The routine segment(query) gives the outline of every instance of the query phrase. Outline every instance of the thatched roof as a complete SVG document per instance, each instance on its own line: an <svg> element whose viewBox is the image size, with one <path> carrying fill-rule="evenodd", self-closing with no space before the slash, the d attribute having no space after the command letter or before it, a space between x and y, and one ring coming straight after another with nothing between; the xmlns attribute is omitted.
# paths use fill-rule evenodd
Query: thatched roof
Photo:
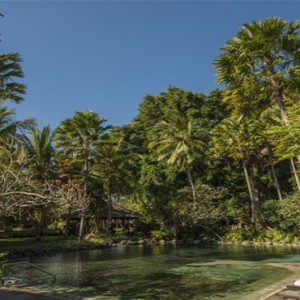
<svg viewBox="0 0 300 300"><path fill-rule="evenodd" d="M141 216L140 214L125 208L119 205L113 203L111 212L112 218L113 219L136 219L140 217ZM106 206L101 212L101 218L106 219L108 215L108 206Z"/></svg>
<svg viewBox="0 0 300 300"><path fill-rule="evenodd" d="M111 213L112 217L112 219L136 219L142 216L138 213L125 208L117 204L113 204L112 207ZM108 217L108 206L106 206L100 213L100 218L103 219L107 219ZM81 215L80 211L78 212L73 212L71 215L71 219L80 219ZM92 218L94 217L94 213L89 210L86 213L86 219Z"/></svg>

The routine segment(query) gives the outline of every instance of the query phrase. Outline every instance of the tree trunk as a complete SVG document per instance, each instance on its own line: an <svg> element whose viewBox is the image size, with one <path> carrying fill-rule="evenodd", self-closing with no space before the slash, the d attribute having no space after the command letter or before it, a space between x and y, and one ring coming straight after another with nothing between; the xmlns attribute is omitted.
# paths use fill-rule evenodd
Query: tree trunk
<svg viewBox="0 0 300 300"><path fill-rule="evenodd" d="M197 199L196 198L196 194L195 187L191 172L190 168L187 164L186 169L187 173L190 185L191 185L192 193L193 200Z"/></svg>
<svg viewBox="0 0 300 300"><path fill-rule="evenodd" d="M81 212L80 226L79 231L79 236L80 244L82 244L84 235L85 223L85 209L83 208Z"/></svg>
<svg viewBox="0 0 300 300"><path fill-rule="evenodd" d="M276 73L274 69L274 67L269 65L267 69L268 78L271 84L273 93L272 95L278 106L280 111L281 117L285 125L288 126L289 122L288 116L286 113L286 108L282 98L282 92L278 87L278 82L275 78ZM294 158L291 158L290 161L292 172L294 176L296 183L297 188L300 193L300 182ZM270 64L270 61L268 57L265 57L264 62L265 60L266 65Z"/></svg>
<svg viewBox="0 0 300 300"><path fill-rule="evenodd" d="M37 241L41 240L43 228L44 216L43 212L41 210L37 210L35 214L36 215L35 220L35 237Z"/></svg>
<svg viewBox="0 0 300 300"><path fill-rule="evenodd" d="M290 161L292 172L294 176L297 188L300 193L300 182L299 177L297 171L295 160L294 158L290 158ZM283 105L284 104L281 104L280 109L281 115L284 122L287 127L289 123L287 113L286 115L285 109ZM281 103L283 102L281 101L280 101Z"/></svg>
<svg viewBox="0 0 300 300"><path fill-rule="evenodd" d="M177 217L175 217L173 222L174 234L174 238L177 242L178 239L179 225L179 223Z"/></svg>
<svg viewBox="0 0 300 300"><path fill-rule="evenodd" d="M278 195L279 200L282 201L283 199L281 190L277 177L275 170L275 167L274 166L272 154L270 152L270 158L269 156L270 161L271 169L275 185L276 190Z"/></svg>
<svg viewBox="0 0 300 300"><path fill-rule="evenodd" d="M80 223L79 236L80 244L82 244L84 235L85 225L85 217L86 211L88 204L88 184L89 168L89 164L88 160L89 156L89 152L87 147L86 145L85 151L84 158L85 156L84 163L84 168L83 172L84 178L84 194L82 206L81 217Z"/></svg>
<svg viewBox="0 0 300 300"><path fill-rule="evenodd" d="M64 235L66 237L68 237L69 233L70 222L71 212L71 206L68 207L68 212L66 218L65 230Z"/></svg>
<svg viewBox="0 0 300 300"><path fill-rule="evenodd" d="M291 166L293 174L294 174L296 185L299 192L300 192L300 183L298 174L296 168L296 166L294 158L291 158L290 161Z"/></svg>
<svg viewBox="0 0 300 300"><path fill-rule="evenodd" d="M252 184L252 188L253 196L255 203L259 203L261 201L261 197L260 190L256 187L255 182L256 182L256 178L260 178L260 171L259 166L257 160L255 160L252 166L253 171ZM254 179L254 184L253 182ZM256 209L258 208L257 206Z"/></svg>
<svg viewBox="0 0 300 300"><path fill-rule="evenodd" d="M251 219L252 223L256 226L256 222L255 207L254 197L251 185L251 183L249 175L244 159L242 157L242 163L245 177L248 189L251 202Z"/></svg>
<svg viewBox="0 0 300 300"><path fill-rule="evenodd" d="M108 211L106 228L105 233L105 238L108 238L110 235L111 224L112 218L112 196L109 190L108 197Z"/></svg>

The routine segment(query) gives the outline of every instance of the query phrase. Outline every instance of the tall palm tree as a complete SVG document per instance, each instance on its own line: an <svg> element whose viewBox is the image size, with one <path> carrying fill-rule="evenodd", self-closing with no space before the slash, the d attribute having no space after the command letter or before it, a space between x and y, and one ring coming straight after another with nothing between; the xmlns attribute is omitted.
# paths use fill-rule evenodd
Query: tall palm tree
<svg viewBox="0 0 300 300"><path fill-rule="evenodd" d="M249 23L244 25L234 38L228 41L221 49L224 52L216 59L214 63L217 68L217 78L219 83L225 84L224 100L232 104L232 107L236 106L238 109L246 107L251 110L254 108L262 110L275 105L280 112L282 119L287 126L289 121L286 112L286 108L295 92L294 90L295 86L299 86L300 38L298 32L300 28L300 21L294 21L289 23L277 17L273 17L262 21ZM293 158L290 159L291 165L298 189L300 192L300 183ZM291 84L294 88L292 93L290 88Z"/></svg>
<svg viewBox="0 0 300 300"><path fill-rule="evenodd" d="M19 53L7 53L5 54L0 54L0 101L3 102L9 99L13 102L18 103L24 100L23 96L26 92L26 86L23 84L15 81L16 77L18 79L23 78L24 75L20 64L22 60L21 59Z"/></svg>
<svg viewBox="0 0 300 300"><path fill-rule="evenodd" d="M249 157L249 151L251 154L251 133L249 132L251 129L251 123L247 122L241 117L231 117L224 120L215 127L212 132L211 147L213 154L218 156L223 155L230 157L235 160L241 161L248 190L251 204L251 219L253 224L256 224L255 203L255 199L253 187L249 173L247 165L247 161Z"/></svg>
<svg viewBox="0 0 300 300"><path fill-rule="evenodd" d="M90 111L78 112L72 117L63 121L55 131L55 138L56 146L62 155L68 158L74 163L79 164L82 168L83 189L84 193L81 214L81 218L79 234L80 241L82 242L83 240L85 224L85 215L88 205L89 193L89 189L88 185L89 181L91 160L94 153L95 147L100 140L102 135L109 127L103 127L103 123L107 120L99 117L97 113Z"/></svg>
<svg viewBox="0 0 300 300"><path fill-rule="evenodd" d="M196 122L197 121L179 113L177 115L173 115L168 121L162 121L156 124L152 130L151 137L151 142L148 144L150 149L158 161L163 161L168 165L172 165L178 167L180 171L185 170L187 174L190 185L191 186L193 199L195 199L196 195L195 186L192 174L192 164L195 158L199 153L203 153L206 147L205 133L197 126Z"/></svg>

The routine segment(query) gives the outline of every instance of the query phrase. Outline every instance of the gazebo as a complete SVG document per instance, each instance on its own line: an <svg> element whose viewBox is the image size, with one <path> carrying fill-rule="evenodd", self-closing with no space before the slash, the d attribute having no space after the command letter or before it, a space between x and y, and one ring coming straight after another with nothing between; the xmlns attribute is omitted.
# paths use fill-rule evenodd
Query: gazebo
<svg viewBox="0 0 300 300"><path fill-rule="evenodd" d="M122 229L130 230L130 224L132 220L135 220L142 216L138 213L125 208L123 206L116 204L112 204L111 211L111 228L124 228ZM108 221L108 214L109 210L108 206L106 206L100 211L99 215L95 216L95 212L92 212L90 209L86 211L85 216L85 218L87 222L87 229L89 226L88 227L89 220L96 218L95 219L101 220L99 226L100 225L104 228L106 228ZM71 214L70 219L71 220L75 221L79 221L81 217L80 211L76 211Z"/></svg>
<svg viewBox="0 0 300 300"><path fill-rule="evenodd" d="M111 208L111 222L112 220L111 227L114 228L119 228L119 227L130 230L130 221L138 219L141 215L140 214L125 208L117 204L113 204ZM108 221L108 206L106 206L101 212L100 219L101 217L103 227L106 227L107 219Z"/></svg>

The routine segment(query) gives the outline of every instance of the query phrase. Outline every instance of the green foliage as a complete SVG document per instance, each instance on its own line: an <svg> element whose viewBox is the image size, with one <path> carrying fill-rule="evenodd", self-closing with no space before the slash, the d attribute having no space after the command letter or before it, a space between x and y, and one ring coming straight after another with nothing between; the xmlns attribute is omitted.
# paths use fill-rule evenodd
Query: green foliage
<svg viewBox="0 0 300 300"><path fill-rule="evenodd" d="M287 114L289 122L286 125L283 121L281 122L273 122L272 126L266 129L266 133L274 143L271 143L275 146L274 151L275 155L282 160L294 157L298 157L300 154L300 117L299 119L300 111L300 104L295 104L287 109Z"/></svg>
<svg viewBox="0 0 300 300"><path fill-rule="evenodd" d="M20 55L17 53L6 53L4 54L0 54L0 100L2 103L8 99L16 103L18 103L24 100L24 96L26 92L26 87L24 84L14 81L17 79L23 78L24 74L20 63L22 62Z"/></svg>
<svg viewBox="0 0 300 300"><path fill-rule="evenodd" d="M156 240L166 240L173 239L175 235L175 231L172 229L163 229L159 230L152 230L150 234L150 237Z"/></svg>
<svg viewBox="0 0 300 300"><path fill-rule="evenodd" d="M237 229L227 233L224 236L224 240L230 242L236 242L249 241L253 240L255 232L253 229L249 229L241 228L242 229Z"/></svg>
<svg viewBox="0 0 300 300"><path fill-rule="evenodd" d="M8 252L0 252L0 261L3 260L5 260L6 256L7 258ZM1 268L0 269L0 279L2 274L3 274Z"/></svg>
<svg viewBox="0 0 300 300"><path fill-rule="evenodd" d="M279 229L275 228L268 227L268 228L258 230L252 229L240 229L234 230L225 234L224 240L230 242L241 242L246 241L261 242L265 243L266 242L271 242L278 243L276 242L287 243L293 243L299 241L299 236L294 233L288 233Z"/></svg>
<svg viewBox="0 0 300 300"><path fill-rule="evenodd" d="M53 226L58 227L56 212L68 208L84 212L89 209L95 213L93 232L87 239L93 242L102 242L103 238L99 228L99 213L103 206L121 200L142 216L135 224L142 233L159 240L176 236L209 239L213 236L219 238L230 225L241 223L247 227L250 211L253 223L263 227L258 232L254 228L234 230L225 234L225 239L231 241L251 240L292 242L298 239L300 222L300 194L291 194L292 188L288 160L300 156L300 107L299 103L300 81L300 54L299 21L288 22L276 17L244 25L235 36L222 47L222 52L214 63L217 68L217 80L224 85L224 90L214 90L208 95L196 93L172 86L157 95L146 95L140 105L138 114L131 123L117 127L104 126L105 120L92 111L80 112L62 122L55 131L55 140L49 126L40 130L32 127L32 120L14 121L15 110L4 106L7 100L17 103L22 101L27 87L15 81L23 76L20 55L13 53L0 55L0 202L0 208L13 192L31 193L27 200L32 204L31 209L24 205L6 206L20 208L12 220L8 210L2 209L1 226L12 229L16 226L28 224L28 216L36 216L35 221L54 217ZM41 199L52 199L53 193L60 198L50 210ZM118 240L125 238L125 233L117 230L113 239ZM20 135L18 130L31 129L30 135ZM9 197L16 201L23 197L14 195ZM39 192L42 198L32 197ZM273 200L278 196L282 201Z"/></svg>
<svg viewBox="0 0 300 300"><path fill-rule="evenodd" d="M263 21L253 22L244 25L237 34L222 47L222 54L216 59L214 63L217 68L217 79L219 83L225 84L224 99L232 108L235 112L244 114L256 110L263 110L275 104L281 111L283 106L282 97L285 90L288 90L289 82L294 80L297 81L299 56L299 50L300 40L298 32L300 25L300 21L287 22L280 18L276 17L272 17Z"/></svg>
<svg viewBox="0 0 300 300"><path fill-rule="evenodd" d="M300 193L295 193L285 198L282 202L279 209L278 213L280 217L280 220L279 227L286 231L298 232L299 234L300 222Z"/></svg>
<svg viewBox="0 0 300 300"><path fill-rule="evenodd" d="M88 242L96 244L103 244L108 243L112 240L108 239L106 239L103 234L99 233L97 233L93 232L95 233L90 233L85 236L85 242Z"/></svg>
<svg viewBox="0 0 300 300"><path fill-rule="evenodd" d="M180 190L179 196L181 200L177 205L177 215L181 221L190 225L198 225L200 224L208 226L226 218L222 210L223 206L223 202L228 191L224 188L218 187L219 188L213 187L197 182L196 185L196 195L195 199L192 198L189 189L184 189Z"/></svg>
<svg viewBox="0 0 300 300"><path fill-rule="evenodd" d="M261 207L261 212L262 222L267 224L270 225L278 224L280 221L279 211L281 206L281 203L277 200L268 200L264 202Z"/></svg>
<svg viewBox="0 0 300 300"><path fill-rule="evenodd" d="M34 175L35 178L40 179L48 179L53 178L54 171L55 167L54 158L53 135L53 132L51 132L50 126L46 126L40 130L37 128L32 128L29 133L29 136L24 136L21 142L25 150L26 154L28 160L30 160L29 169Z"/></svg>
<svg viewBox="0 0 300 300"><path fill-rule="evenodd" d="M253 240L256 242L273 242L292 243L297 242L300 238L293 233L288 233L276 228L267 228L267 229L259 231L255 236Z"/></svg>

